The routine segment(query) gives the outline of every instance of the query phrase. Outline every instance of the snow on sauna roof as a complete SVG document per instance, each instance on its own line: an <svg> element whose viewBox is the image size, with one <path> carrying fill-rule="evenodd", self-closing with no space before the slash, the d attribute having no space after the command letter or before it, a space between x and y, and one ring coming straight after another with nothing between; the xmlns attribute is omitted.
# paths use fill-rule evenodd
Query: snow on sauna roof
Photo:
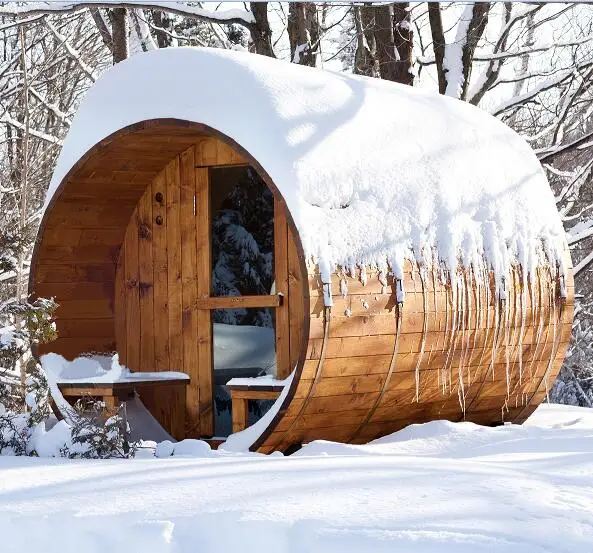
<svg viewBox="0 0 593 553"><path fill-rule="evenodd" d="M204 48L169 48L135 56L107 71L89 91L74 120L55 170L47 200L76 161L99 140L130 124L154 118L175 118L205 124L235 140L259 162L283 194L300 234L305 253L332 265L352 266L361 262L383 266L387 260L398 275L406 258L432 258L435 251L449 268L487 260L500 277L516 259L531 271L545 247L554 263L564 245L563 231L551 191L537 158L522 138L493 117L467 103L385 81L313 69L243 52Z"/></svg>

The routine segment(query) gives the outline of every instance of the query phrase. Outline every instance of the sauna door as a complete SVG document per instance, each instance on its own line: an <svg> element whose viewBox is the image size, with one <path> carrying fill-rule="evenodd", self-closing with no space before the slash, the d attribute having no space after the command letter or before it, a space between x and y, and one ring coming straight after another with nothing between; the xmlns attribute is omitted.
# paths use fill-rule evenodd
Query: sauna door
<svg viewBox="0 0 593 553"><path fill-rule="evenodd" d="M267 321L254 320L266 310L275 311L266 324L275 321L277 375L283 377L288 370L289 360L281 356L286 334L282 326L288 318L286 309L288 297L285 275L284 284L277 281L282 272L279 267L287 268L287 248L278 247L277 237L287 237L286 221L284 209L254 170L248 166L196 168L197 263L198 267L197 332L199 377L200 429L203 435L212 435L214 431L214 416L213 397L215 382L215 362L221 368L213 349L213 321L224 324L228 318L227 326L260 326ZM261 368L265 367L234 366L228 368L229 372Z"/></svg>
<svg viewBox="0 0 593 553"><path fill-rule="evenodd" d="M289 292L298 284L297 302L290 308L301 307L302 298L300 268L282 200L274 199L274 294L246 295L237 297L214 295L212 288L212 202L217 202L221 191L211 183L217 182L216 173L230 167L248 167L243 160L222 143L218 143L216 156L205 156L206 148L200 143L177 156L157 175L141 197L128 225L119 258L114 293L116 346L122 362L134 371L182 371L192 378L187 393L185 416L187 437L211 437L214 430L213 403L213 339L212 312L218 309L268 307L275 312L277 378L284 378L289 374L301 345L298 333L302 331L302 317L296 317L294 328L289 327ZM165 393L145 402L154 416L163 424L171 408Z"/></svg>

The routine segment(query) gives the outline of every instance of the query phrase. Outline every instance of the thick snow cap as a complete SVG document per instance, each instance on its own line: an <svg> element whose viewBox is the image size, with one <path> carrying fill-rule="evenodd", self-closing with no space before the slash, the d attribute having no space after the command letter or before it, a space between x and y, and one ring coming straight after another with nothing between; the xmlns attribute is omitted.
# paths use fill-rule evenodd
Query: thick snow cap
<svg viewBox="0 0 593 553"><path fill-rule="evenodd" d="M428 263L438 260L454 273L457 266L492 267L500 281L514 263L521 263L530 273L540 262L560 263L565 239L553 196L537 158L523 139L497 119L466 103L390 82L308 68L252 54L208 48L170 48L137 55L107 71L89 91L76 116L55 169L47 201L75 162L98 141L124 127L148 119L175 118L205 124L235 140L259 162L282 193L299 231L306 255L330 267L368 264L390 268L399 276L406 258Z"/></svg>

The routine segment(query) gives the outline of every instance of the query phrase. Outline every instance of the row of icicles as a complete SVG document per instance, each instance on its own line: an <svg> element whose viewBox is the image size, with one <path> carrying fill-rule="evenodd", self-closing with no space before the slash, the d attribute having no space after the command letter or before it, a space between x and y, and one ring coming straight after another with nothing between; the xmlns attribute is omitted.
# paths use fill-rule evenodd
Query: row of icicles
<svg viewBox="0 0 593 553"><path fill-rule="evenodd" d="M472 330L479 330L491 315L493 305L494 327L486 326L486 336L481 346L482 352L477 368L481 368L484 362L488 363L488 371L482 383L489 379L495 380L495 362L500 351L504 349L506 392L506 399L502 408L502 420L509 409L528 405L543 382L547 395L550 389L548 380L560 342L560 326L564 303L566 292L563 283L564 279L558 266L554 270L547 264L537 268L537 305L534 275L525 275L520 265L512 273L512 286L508 286L505 277L501 278L502 286L497 287L491 283L492 273L485 263L477 269L458 269L453 280L449 271L442 267L429 269L416 263L410 275L413 281L419 278L423 295L424 318L421 345L415 369L415 401L420 402L420 371L425 355L432 356L434 345L426 352L427 320L427 295L425 291L428 279L432 279L435 307L437 303L437 282L446 289L445 332L445 363L438 371L438 382L443 394L456 388L463 417L479 396L479 389L468 402L467 391L474 382L476 374L472 374L471 356L477 346L477 333L472 334ZM553 333L552 350L543 376L535 391L525 392L522 388L526 371L530 382L534 375L534 364L541 362L550 327ZM525 337L528 295L534 316L537 311L535 350L526 365L523 359L523 341ZM384 270L378 270L377 277L382 287L382 294L389 293L388 279L393 280L398 308L405 310L405 291L402 280ZM357 270L339 271L339 290L344 299L349 294L346 277L357 278L365 286L368 281L367 269L363 266ZM331 282L324 282L325 306L331 306ZM460 350L458 367L454 367L454 354ZM489 360L485 351L490 339L492 344ZM513 384L511 377L515 368L518 377ZM352 313L348 307L344 314L351 317ZM546 303L548 308L547 321L544 315ZM550 283L543 291L542 282ZM363 308L368 309L368 303L363 300ZM472 311L475 315L472 327ZM544 331L546 336L542 343Z"/></svg>

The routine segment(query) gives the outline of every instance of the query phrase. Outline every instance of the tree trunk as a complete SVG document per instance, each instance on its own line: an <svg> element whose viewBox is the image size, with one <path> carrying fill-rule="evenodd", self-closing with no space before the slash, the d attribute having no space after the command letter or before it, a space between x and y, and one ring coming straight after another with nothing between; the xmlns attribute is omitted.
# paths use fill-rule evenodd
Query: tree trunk
<svg viewBox="0 0 593 553"><path fill-rule="evenodd" d="M271 40L272 32L269 24L267 10L268 6L268 2L250 2L250 8L256 22L250 26L250 30L253 52L270 57L275 57Z"/></svg>
<svg viewBox="0 0 593 553"><path fill-rule="evenodd" d="M464 46L462 52L462 62L463 78L460 99L466 100L473 62L473 58L476 47L484 32L487 24L490 7L490 3L486 2L476 2L473 6L471 19L468 27Z"/></svg>
<svg viewBox="0 0 593 553"><path fill-rule="evenodd" d="M126 8L115 8L109 11L109 17L112 27L112 33L113 49L112 51L114 64L121 62L129 57L129 45L128 41L129 31L127 12Z"/></svg>
<svg viewBox="0 0 593 553"><path fill-rule="evenodd" d="M153 19L155 26L161 29L166 29L170 28L171 20L167 13L163 12L159 10L153 10L152 13ZM159 48L165 48L171 46L172 40L168 34L161 30L155 30L157 44Z"/></svg>
<svg viewBox="0 0 593 553"><path fill-rule="evenodd" d="M444 94L447 87L447 83L444 70L445 41L442 20L441 8L439 2L428 2L428 13L431 32L439 86L439 93Z"/></svg>
<svg viewBox="0 0 593 553"><path fill-rule="evenodd" d="M407 85L413 85L414 81L414 76L412 60L413 34L409 9L409 3L396 3L393 7L393 29L395 48L398 54L399 58L395 63L395 81Z"/></svg>
<svg viewBox="0 0 593 553"><path fill-rule="evenodd" d="M319 36L319 26L317 21L316 4L307 2L289 2L288 26L287 24L291 53L291 61L298 64L310 66L316 66L316 53L318 48Z"/></svg>
<svg viewBox="0 0 593 553"><path fill-rule="evenodd" d="M321 34L321 30L318 17L317 8L317 4L313 2L308 2L306 5L306 13L305 11L307 29L309 30L311 57L311 66L316 66L316 60L319 50Z"/></svg>
<svg viewBox="0 0 593 553"><path fill-rule="evenodd" d="M374 8L367 6L353 6L355 23L357 36L357 49L355 55L354 73L372 77L380 77L379 67L377 57L377 49L375 35L375 25Z"/></svg>
<svg viewBox="0 0 593 553"><path fill-rule="evenodd" d="M25 25L20 25L20 62L22 74L22 81L23 91L21 104L22 108L23 125L21 149L20 177L19 220L19 235L22 240L25 235L27 224L27 213L29 158L29 135L30 121L29 98L29 80L26 55L26 32ZM25 258L27 253L23 244L19 249L16 270L16 298L19 303L25 297ZM20 358L19 363L21 384L24 392L26 377L26 363ZM19 331L23 322L21 316L16 316L16 326Z"/></svg>
<svg viewBox="0 0 593 553"><path fill-rule="evenodd" d="M381 78L386 80L395 81L397 76L397 61L393 29L393 5L379 5L374 7L375 25L375 36L379 69Z"/></svg>
<svg viewBox="0 0 593 553"><path fill-rule="evenodd" d="M103 42L107 47L112 54L113 52L113 39L110 32L108 27L99 9L97 8L90 8L89 10L92 17L99 31L102 38Z"/></svg>
<svg viewBox="0 0 593 553"><path fill-rule="evenodd" d="M474 105L478 105L482 98L491 88L498 78L503 65L503 60L491 60L488 65L484 73L484 77L480 81L480 88L474 92L470 99L466 97L466 101L468 101ZM533 23L534 17L533 12L527 16L526 22L527 34L526 46L533 46ZM505 26L509 23L512 14L513 6L512 2L504 2L504 22ZM495 47L493 53L498 53L507 49L508 35L507 32L506 36L501 37ZM529 52L521 56L521 67L519 74L526 72L528 67L529 59ZM515 84L513 95L517 97L520 95L524 81L518 80ZM516 111L511 117L508 123L512 128L512 121L515 119Z"/></svg>

